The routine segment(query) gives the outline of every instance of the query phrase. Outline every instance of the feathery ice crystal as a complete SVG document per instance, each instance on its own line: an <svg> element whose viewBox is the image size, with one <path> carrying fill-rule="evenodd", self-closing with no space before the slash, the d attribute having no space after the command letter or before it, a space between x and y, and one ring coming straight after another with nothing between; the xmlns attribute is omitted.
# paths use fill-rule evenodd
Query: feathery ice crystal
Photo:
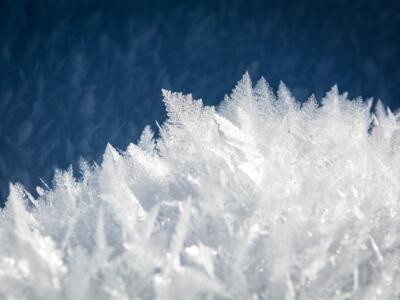
<svg viewBox="0 0 400 300"><path fill-rule="evenodd" d="M82 179L74 179L71 170L56 172L53 188L38 188L39 198L35 199L20 184L11 185L7 205L0 213L0 299L11 299L398 299L400 292L400 118L378 103L371 113L372 101L350 100L333 86L319 106L313 96L303 105L296 101L282 82L276 96L263 78L253 87L247 72L233 91L218 108L203 106L201 100L193 100L191 95L163 91L168 117L155 140L151 127L146 127L137 145L132 144L122 153L108 145L101 166L81 165Z"/></svg>

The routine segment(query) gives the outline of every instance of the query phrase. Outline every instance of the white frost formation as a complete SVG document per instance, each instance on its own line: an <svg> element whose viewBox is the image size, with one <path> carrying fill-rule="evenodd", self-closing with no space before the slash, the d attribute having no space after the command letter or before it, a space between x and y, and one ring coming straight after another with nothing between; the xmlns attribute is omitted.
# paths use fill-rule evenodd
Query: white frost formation
<svg viewBox="0 0 400 300"><path fill-rule="evenodd" d="M39 198L35 199L19 185L12 185L6 208L0 213L0 299L322 299L397 299L400 295L400 118L378 103L372 114L372 101L350 100L334 86L318 106L313 96L302 105L293 98L282 82L276 97L263 78L253 87L247 72L233 91L218 108L203 106L201 100L193 100L191 96L163 91L169 119L159 129L159 138L154 139L152 130L146 126L138 145L132 144L122 153L108 145L101 166L91 166L82 162L82 180L74 179L71 170L57 172L53 189L38 187Z"/></svg>

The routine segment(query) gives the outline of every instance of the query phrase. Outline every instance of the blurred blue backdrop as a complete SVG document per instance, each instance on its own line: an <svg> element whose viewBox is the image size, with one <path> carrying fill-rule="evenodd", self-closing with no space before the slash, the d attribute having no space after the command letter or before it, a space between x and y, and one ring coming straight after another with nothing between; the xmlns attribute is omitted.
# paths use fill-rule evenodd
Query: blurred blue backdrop
<svg viewBox="0 0 400 300"><path fill-rule="evenodd" d="M32 193L40 178L50 184L55 168L66 168L71 164L76 164L81 156L90 161L100 161L107 142L121 149L137 139L146 123L154 126L154 120L162 122L165 117L160 90L164 88L191 93L208 104L218 104L247 69L254 80L263 74L275 89L282 79L300 100L304 100L313 92L320 98L335 83L352 97L359 96L381 98L384 103L394 108L400 107L400 6L399 1L279 1L136 1L8 0L0 0L0 204L8 193L8 182L22 182Z"/></svg>

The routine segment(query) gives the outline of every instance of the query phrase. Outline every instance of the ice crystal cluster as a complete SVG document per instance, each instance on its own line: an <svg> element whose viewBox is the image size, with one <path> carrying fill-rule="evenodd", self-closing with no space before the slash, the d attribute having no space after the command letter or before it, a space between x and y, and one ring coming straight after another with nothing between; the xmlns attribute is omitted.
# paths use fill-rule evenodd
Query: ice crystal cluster
<svg viewBox="0 0 400 300"><path fill-rule="evenodd" d="M205 106L190 95L162 91L169 119L158 130L157 139L149 126L145 128L138 143L132 144L123 153L107 145L101 165L81 164L82 179L75 179L71 171L57 171L52 189L45 186L37 188L39 196L36 200L19 184L11 185L7 203L0 216L0 299L382 299L397 299L400 295L400 129L398 117L378 103L372 107L372 101L350 100L334 86L319 103L312 97L301 105L282 82L276 96L263 77L254 87L247 72L233 91L218 108Z"/></svg>

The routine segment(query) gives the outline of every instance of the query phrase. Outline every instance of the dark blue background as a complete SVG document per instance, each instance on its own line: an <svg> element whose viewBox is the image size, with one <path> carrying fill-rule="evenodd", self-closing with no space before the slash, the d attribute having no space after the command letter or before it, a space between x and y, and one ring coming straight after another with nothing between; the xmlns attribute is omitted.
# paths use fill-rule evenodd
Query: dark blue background
<svg viewBox="0 0 400 300"><path fill-rule="evenodd" d="M208 104L217 104L229 92L245 71L249 70L254 80L263 74L276 89L279 80L283 80L301 101L314 92L319 98L336 82L340 90L348 90L351 97L362 96L380 98L393 108L398 108L400 99L400 10L399 1L202 1L60 1L48 0L36 1L0 0L0 199L5 199L8 192L8 182L22 182L32 192L42 177L49 184L55 167L65 168L72 163L76 164L81 156L91 161L99 161L108 141L121 150L130 142L136 141L143 127L147 124L154 126L154 119L161 123L165 116L159 89L164 88L191 93Z"/></svg>

